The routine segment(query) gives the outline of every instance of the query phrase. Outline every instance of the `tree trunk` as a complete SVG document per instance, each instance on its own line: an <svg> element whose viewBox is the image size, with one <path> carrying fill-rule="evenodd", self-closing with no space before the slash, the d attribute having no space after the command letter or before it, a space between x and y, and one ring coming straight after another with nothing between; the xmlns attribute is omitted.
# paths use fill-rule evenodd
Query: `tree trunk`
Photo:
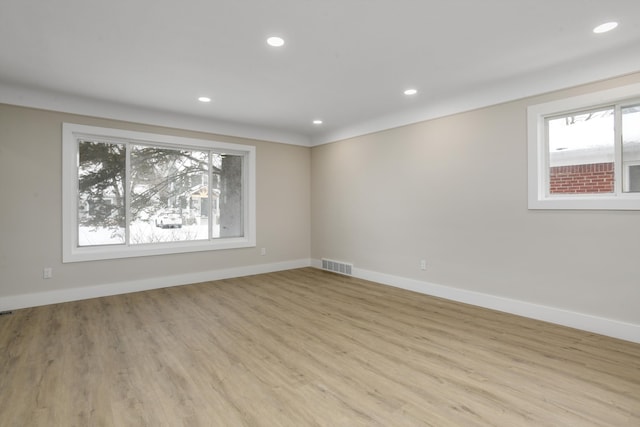
<svg viewBox="0 0 640 427"><path fill-rule="evenodd" d="M240 156L226 155L222 158L220 175L221 183L220 208L220 237L241 237L244 235L243 224L242 176L242 162L243 158Z"/></svg>

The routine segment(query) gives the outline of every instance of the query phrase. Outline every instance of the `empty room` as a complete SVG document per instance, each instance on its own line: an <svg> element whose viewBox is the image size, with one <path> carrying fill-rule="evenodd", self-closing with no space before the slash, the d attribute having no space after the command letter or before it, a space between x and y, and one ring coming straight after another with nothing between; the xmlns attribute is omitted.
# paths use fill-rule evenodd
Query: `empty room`
<svg viewBox="0 0 640 427"><path fill-rule="evenodd" d="M85 1L3 0L0 4L0 266L0 426L615 426L640 426L640 7L639 1L369 0L308 2L299 0L195 1Z"/></svg>

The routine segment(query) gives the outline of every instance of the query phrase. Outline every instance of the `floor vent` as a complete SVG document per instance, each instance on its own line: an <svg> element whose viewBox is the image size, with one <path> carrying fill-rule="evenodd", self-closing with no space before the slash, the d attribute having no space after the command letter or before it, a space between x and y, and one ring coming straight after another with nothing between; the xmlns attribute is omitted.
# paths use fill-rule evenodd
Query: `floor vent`
<svg viewBox="0 0 640 427"><path fill-rule="evenodd" d="M322 259L322 269L325 270L345 275L352 276L353 265L352 264L336 261L326 259Z"/></svg>

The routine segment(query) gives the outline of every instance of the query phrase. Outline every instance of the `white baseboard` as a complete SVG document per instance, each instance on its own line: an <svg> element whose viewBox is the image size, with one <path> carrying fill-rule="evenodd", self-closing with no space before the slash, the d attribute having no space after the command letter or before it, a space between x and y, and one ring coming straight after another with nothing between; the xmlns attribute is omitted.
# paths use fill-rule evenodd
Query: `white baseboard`
<svg viewBox="0 0 640 427"><path fill-rule="evenodd" d="M0 297L0 311L7 311L30 307L115 295L189 284L267 273L311 266L311 259L300 259L291 261L268 264L264 264L201 272L159 277L132 281L107 284L78 288L65 289L45 292L4 297Z"/></svg>
<svg viewBox="0 0 640 427"><path fill-rule="evenodd" d="M596 333L633 342L640 343L640 325L628 323L572 311L451 287L421 281L362 269L353 268L354 277L412 291L535 319ZM0 312L38 306L168 287L286 270L311 266L321 268L321 260L300 259L284 262L249 266L153 278L108 284L13 296L0 297Z"/></svg>
<svg viewBox="0 0 640 427"><path fill-rule="evenodd" d="M622 322L615 320L527 302L456 288L421 281L362 269L354 267L353 276L358 278L407 290L504 312L596 333L633 342L640 343L640 325ZM321 260L313 259L312 267L321 268Z"/></svg>

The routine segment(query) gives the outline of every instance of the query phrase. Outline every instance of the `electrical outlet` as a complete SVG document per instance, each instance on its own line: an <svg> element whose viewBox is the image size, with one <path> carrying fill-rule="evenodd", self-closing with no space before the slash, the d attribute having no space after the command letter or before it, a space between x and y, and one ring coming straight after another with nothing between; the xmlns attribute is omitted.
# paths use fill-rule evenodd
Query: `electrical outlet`
<svg viewBox="0 0 640 427"><path fill-rule="evenodd" d="M426 270L427 266L427 264L426 260L422 259L421 261L420 259L420 269L422 270Z"/></svg>
<svg viewBox="0 0 640 427"><path fill-rule="evenodd" d="M267 252L266 249L267 248L261 248L260 254L261 256L265 256Z"/></svg>
<svg viewBox="0 0 640 427"><path fill-rule="evenodd" d="M51 279L53 274L52 268L50 267L45 267L43 270L43 279Z"/></svg>

